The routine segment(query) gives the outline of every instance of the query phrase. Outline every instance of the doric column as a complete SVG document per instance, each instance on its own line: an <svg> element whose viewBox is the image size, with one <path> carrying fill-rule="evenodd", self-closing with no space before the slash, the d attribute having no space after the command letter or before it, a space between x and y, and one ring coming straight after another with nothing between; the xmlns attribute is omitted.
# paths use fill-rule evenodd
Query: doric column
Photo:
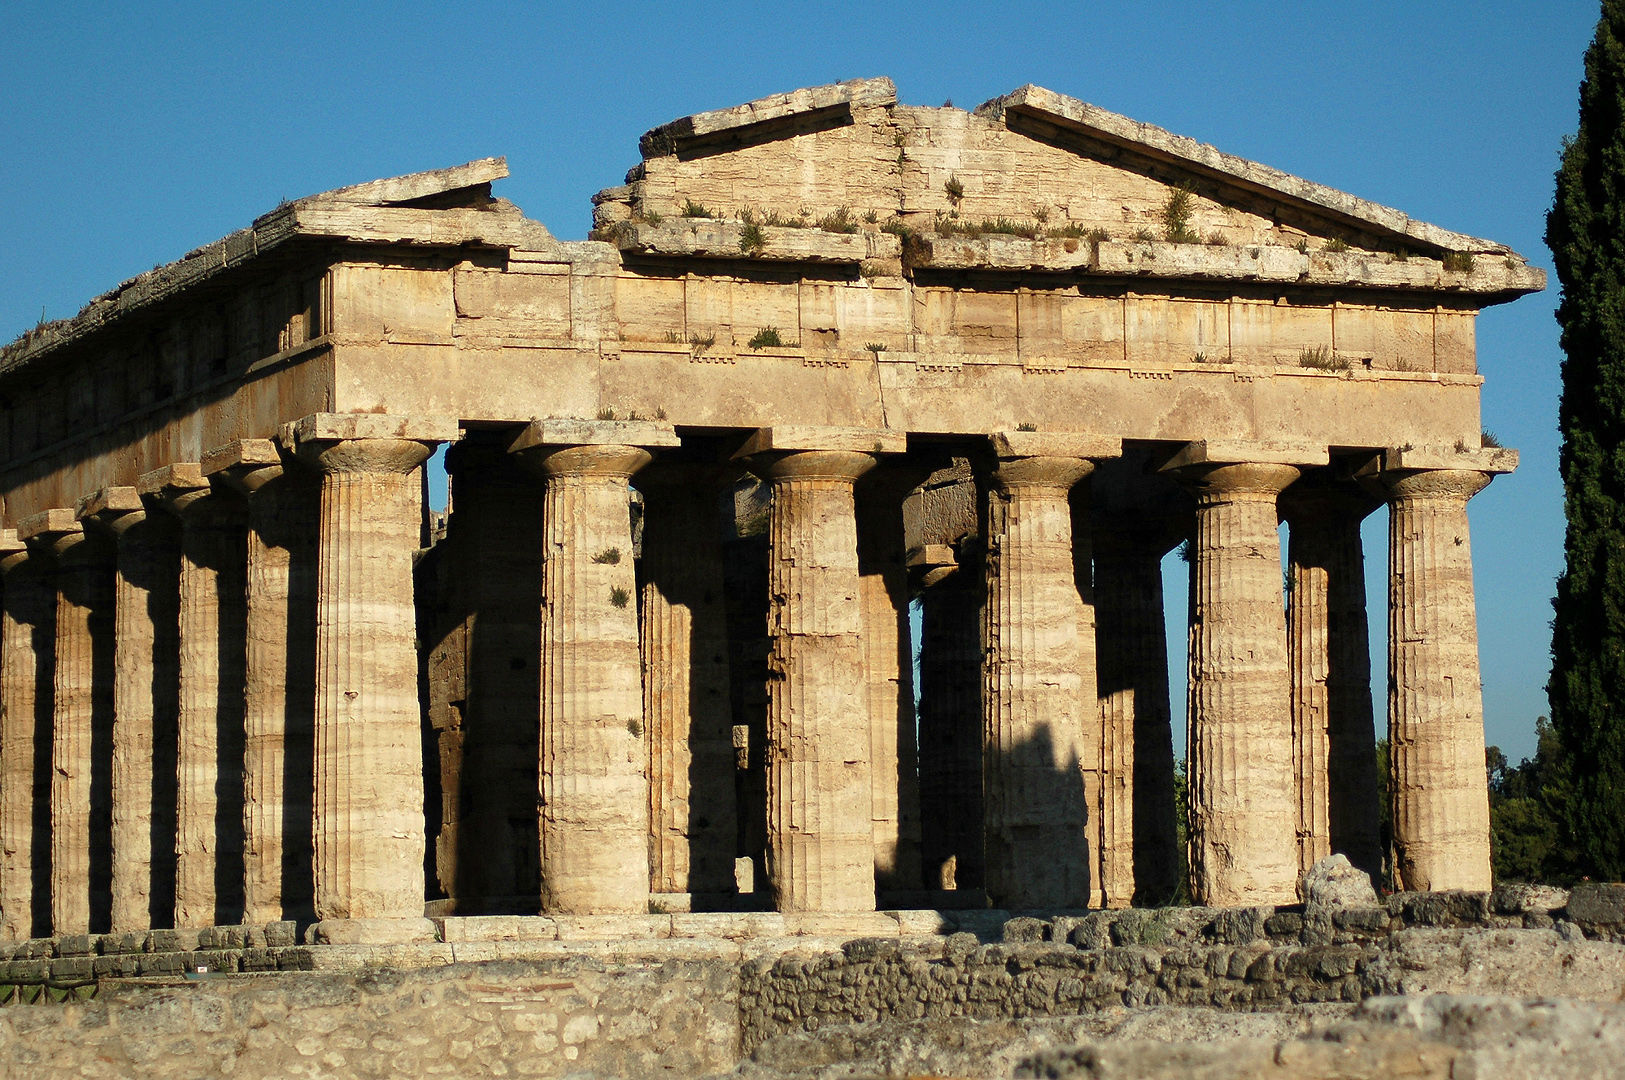
<svg viewBox="0 0 1625 1080"><path fill-rule="evenodd" d="M1517 462L1514 451L1484 451L1463 454L1389 451L1381 475L1390 503L1389 610L1389 690L1390 790L1396 887L1409 890L1486 890L1491 887L1487 782L1484 764L1483 720L1467 503L1497 473L1511 471Z"/></svg>
<svg viewBox="0 0 1625 1080"><path fill-rule="evenodd" d="M1290 583L1287 617L1300 874L1334 851L1374 876L1380 876L1382 860L1361 520L1381 503L1354 482L1336 483L1319 474L1309 474L1285 490L1280 501L1281 515L1289 525L1288 568Z"/></svg>
<svg viewBox="0 0 1625 1080"><path fill-rule="evenodd" d="M246 508L238 495L212 486L197 463L178 463L143 474L136 485L144 498L180 517L182 545L179 582L179 702L177 722L177 777L175 926L187 929L242 921L242 825L243 697L245 653Z"/></svg>
<svg viewBox="0 0 1625 1080"><path fill-rule="evenodd" d="M1100 897L1095 847L1088 842L1099 822L1088 796L1097 794L1101 746L1094 671L1093 614L1078 591L1069 490L1093 471L1092 458L1113 458L1121 452L1120 440L1092 436L1005 431L990 437L996 463L990 468L987 498L987 597L984 609L983 648L985 875L990 904L1007 908L1079 908Z"/></svg>
<svg viewBox="0 0 1625 1080"><path fill-rule="evenodd" d="M255 924L285 919L309 920L313 917L311 825L312 748L315 695L316 571L320 486L301 470L287 471L274 441L255 438L235 442L209 452L201 464L204 476L221 480L247 498L249 530L246 536L243 782L243 922Z"/></svg>
<svg viewBox="0 0 1625 1080"><path fill-rule="evenodd" d="M454 419L372 414L316 414L283 426L281 444L321 472L316 635L316 681L313 731L314 893L318 938L332 941L432 939L433 925L423 918L425 837L423 772L412 560L422 541L422 465L437 444L458 437Z"/></svg>
<svg viewBox="0 0 1625 1080"><path fill-rule="evenodd" d="M919 891L924 885L921 855L920 796L913 679L913 660L909 627L909 588L904 535L903 498L931 472L930 468L900 460L882 463L864 476L855 488L860 607L870 729L871 807L877 890Z"/></svg>
<svg viewBox="0 0 1625 1080"><path fill-rule="evenodd" d="M50 935L50 799L56 596L48 561L30 552L13 530L0 530L0 572L3 576L3 624L0 628L0 939L17 940Z"/></svg>
<svg viewBox="0 0 1625 1080"><path fill-rule="evenodd" d="M630 513L629 478L651 459L645 447L677 445L671 427L645 422L536 421L522 432L510 448L545 479L541 642L540 835L543 911L553 913L642 913L648 910L650 892L648 768Z"/></svg>
<svg viewBox="0 0 1625 1080"><path fill-rule="evenodd" d="M769 637L770 641L767 734L768 875L780 911L861 911L875 908L875 862L871 811L870 728L864 657L853 486L856 479L875 465L875 453L904 451L906 437L892 432L836 428L766 428L758 430L737 453L770 487Z"/></svg>
<svg viewBox="0 0 1625 1080"><path fill-rule="evenodd" d="M639 472L636 485L644 497L641 572L641 636L644 706L649 767L649 854L652 892L715 896L734 892L737 833L735 763L719 502L721 486L740 472L736 467L660 462Z"/></svg>
<svg viewBox="0 0 1625 1080"><path fill-rule="evenodd" d="M55 559L57 596L51 790L51 906L53 935L102 932L109 923L111 891L111 753L113 714L113 656L114 547L99 537L86 534L71 509L53 509L24 520L18 527L19 537Z"/></svg>
<svg viewBox="0 0 1625 1080"><path fill-rule="evenodd" d="M180 551L179 527L168 514L149 514L135 487L110 487L97 491L79 502L79 519L105 531L117 545L117 573L115 581L115 641L114 716L112 734L112 888L111 927L114 933L168 926L174 912L175 741L178 706L178 582Z"/></svg>
<svg viewBox="0 0 1625 1080"><path fill-rule="evenodd" d="M910 560L920 579L920 616L919 757L923 863L928 888L964 890L983 887L982 783L981 610L983 596L980 551L972 536L972 550L957 554L947 544L926 547Z"/></svg>
<svg viewBox="0 0 1625 1080"><path fill-rule="evenodd" d="M1289 903L1296 900L1297 864L1289 678L1276 501L1280 491L1300 475L1293 465L1247 461L1248 447L1222 452L1210 444L1192 443L1167 465L1197 496L1195 541L1193 545L1190 719L1190 874L1196 902L1212 906ZM1304 461L1308 450L1290 455Z"/></svg>
<svg viewBox="0 0 1625 1080"><path fill-rule="evenodd" d="M1161 559L1171 545L1168 536L1150 528L1119 527L1097 521L1094 532L1095 588L1098 650L1099 698L1103 719L1103 869L1107 906L1124 907L1137 897L1148 904L1171 901L1179 883L1173 749Z"/></svg>
<svg viewBox="0 0 1625 1080"><path fill-rule="evenodd" d="M447 566L449 617L464 625L461 669L467 682L460 691L447 689L462 705L443 708L441 725L442 827L435 846L442 882L460 913L536 912L540 901L539 776L540 678L538 664L541 619L544 494L534 477L506 450L507 433L474 433L448 449L446 461L452 510L441 552Z"/></svg>
<svg viewBox="0 0 1625 1080"><path fill-rule="evenodd" d="M1103 732L1102 834L1108 839L1102 859L1107 905L1171 903L1182 880L1182 859L1178 844L1166 633L1161 563L1167 551L1190 536L1195 503L1176 482L1150 474L1151 456L1149 449L1130 449L1122 459L1102 463L1091 478L1099 695Z"/></svg>

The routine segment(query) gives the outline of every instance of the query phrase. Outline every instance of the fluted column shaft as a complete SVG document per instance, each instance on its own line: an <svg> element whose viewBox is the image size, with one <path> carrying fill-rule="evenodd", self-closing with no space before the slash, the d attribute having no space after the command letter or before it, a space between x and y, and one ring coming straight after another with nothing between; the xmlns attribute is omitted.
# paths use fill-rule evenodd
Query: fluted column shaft
<svg viewBox="0 0 1625 1080"><path fill-rule="evenodd" d="M0 627L0 939L18 940L50 934L50 858L51 732L56 604L55 588L41 556L28 553L11 533L0 550L0 573L4 574L3 623Z"/></svg>
<svg viewBox="0 0 1625 1080"><path fill-rule="evenodd" d="M983 886L981 631L982 584L979 561L927 586L921 594L921 637L919 719L920 787L923 855L927 887L969 889Z"/></svg>
<svg viewBox="0 0 1625 1080"><path fill-rule="evenodd" d="M115 606L115 662L112 793L112 931L123 932L167 926L174 915L176 754L179 667L178 638L180 536L178 525L167 515L133 511L111 522L119 545Z"/></svg>
<svg viewBox="0 0 1625 1080"><path fill-rule="evenodd" d="M1295 772L1297 776L1297 830L1300 873L1335 851L1373 875L1381 873L1380 827L1361 520L1379 502L1351 484L1342 489L1327 486L1303 487L1307 480L1287 490L1280 501L1290 528L1288 558L1290 581L1288 628Z"/></svg>
<svg viewBox="0 0 1625 1080"><path fill-rule="evenodd" d="M649 758L649 849L651 888L656 893L720 894L733 892L737 823L727 631L718 504L719 470L694 466L656 465L639 473L637 484L645 499L641 576L641 640L644 705Z"/></svg>
<svg viewBox="0 0 1625 1080"><path fill-rule="evenodd" d="M780 911L864 911L875 907L875 866L871 797L869 704L866 689L853 484L874 462L872 455L842 450L758 454L750 465L770 486L769 638L770 642L767 732L768 874Z"/></svg>
<svg viewBox="0 0 1625 1080"><path fill-rule="evenodd" d="M52 934L86 933L105 929L111 913L111 761L113 717L114 603L113 549L108 545L79 531L61 536L55 542L57 596L51 801Z"/></svg>
<svg viewBox="0 0 1625 1080"><path fill-rule="evenodd" d="M1168 902L1178 888L1180 871L1175 801L1175 780L1161 560L1167 545L1162 536L1150 533L1097 531L1094 546L1099 692L1104 740L1103 859L1104 889L1108 906L1124 907L1137 897L1143 903Z"/></svg>
<svg viewBox="0 0 1625 1080"><path fill-rule="evenodd" d="M299 436L299 454L321 469L314 731L314 898L320 920L421 919L423 911L425 826L412 564L422 531L421 466L432 450L431 443L405 438L328 438Z"/></svg>
<svg viewBox="0 0 1625 1080"><path fill-rule="evenodd" d="M650 894L648 762L640 671L639 636L629 508L629 477L651 459L647 450L623 445L592 445L528 450L523 460L545 476L541 630L540 835L543 911L554 913L646 913Z"/></svg>
<svg viewBox="0 0 1625 1080"><path fill-rule="evenodd" d="M859 585L870 731L871 805L877 889L917 890L922 887L920 799L911 642L909 632L909 588L904 556L902 499L928 472L900 463L883 465L867 474L856 490Z"/></svg>
<svg viewBox="0 0 1625 1080"><path fill-rule="evenodd" d="M445 815L437 847L443 883L462 913L538 910L541 878L538 806L540 703L539 654L543 552L538 540L543 531L545 494L541 486L502 446L464 441L447 450L453 510L448 527L448 554L454 561L455 595L464 598L469 621L464 662L467 680L459 722L443 732L442 768Z"/></svg>
<svg viewBox="0 0 1625 1080"><path fill-rule="evenodd" d="M1290 903L1296 899L1297 863L1289 677L1276 501L1280 491L1299 475L1296 467L1270 464L1199 466L1186 475L1198 496L1193 556L1190 719L1190 845L1192 886L1198 902L1213 906Z"/></svg>
<svg viewBox="0 0 1625 1080"><path fill-rule="evenodd" d="M243 890L243 794L246 528L243 505L232 495L204 488L176 503L182 519L182 553L180 574L178 755L176 927L199 927L241 921Z"/></svg>
<svg viewBox="0 0 1625 1080"><path fill-rule="evenodd" d="M1098 888L1088 836L1095 820L1087 802L1088 788L1098 783L1099 741L1089 739L1083 714L1086 695L1091 721L1099 720L1094 704L1093 649L1080 640L1094 628L1077 587L1069 489L1093 470L1091 462L1079 458L1035 457L1000 461L988 497L987 599L984 609L983 645L985 876L990 903L1007 908L1083 908Z"/></svg>
<svg viewBox="0 0 1625 1080"><path fill-rule="evenodd" d="M1395 885L1409 890L1485 890L1491 887L1487 780L1485 771L1482 702L1467 503L1491 478L1477 471L1440 470L1383 475L1390 497L1389 636L1389 728Z"/></svg>
<svg viewBox="0 0 1625 1080"><path fill-rule="evenodd" d="M317 539L321 488L305 476L274 466L248 478L251 528L247 538L245 637L246 649L243 785L244 922L257 923L285 919L308 919L314 914L311 835L317 603Z"/></svg>

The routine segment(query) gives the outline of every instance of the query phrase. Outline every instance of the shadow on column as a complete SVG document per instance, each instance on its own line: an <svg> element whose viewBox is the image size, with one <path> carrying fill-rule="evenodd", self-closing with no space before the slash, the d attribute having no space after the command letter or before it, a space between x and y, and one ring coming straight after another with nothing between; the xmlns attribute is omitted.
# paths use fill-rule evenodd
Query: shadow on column
<svg viewBox="0 0 1625 1080"><path fill-rule="evenodd" d="M446 814L452 835L441 837L450 864L436 868L456 914L533 914L539 909L540 875L537 804L540 691L538 660L541 610L543 487L498 446L475 434L447 451L452 494L451 512L442 546L444 599L462 631L460 722L447 726L440 739ZM459 630L452 627L439 647L456 646Z"/></svg>
<svg viewBox="0 0 1625 1080"><path fill-rule="evenodd" d="M988 818L1003 817L995 803L1006 795L1014 805L1016 819L998 830L988 826L987 847L989 905L1009 909L1083 909L1094 885L1092 868L1097 862L1087 843L1090 816L1081 764L1075 753L1058 762L1055 752L1056 737L1047 721L1034 724L1029 737L1011 744L1004 753L1002 794L989 779L985 796Z"/></svg>
<svg viewBox="0 0 1625 1080"><path fill-rule="evenodd" d="M147 815L150 851L150 872L148 886L148 917L151 928L167 928L173 926L176 897L176 859L179 679L179 581L180 529L172 515L154 513L134 528L141 531L140 543L150 545L151 557L130 560L124 569L134 586L144 591L148 617L153 629L150 692L152 715L151 773L146 784L152 801L139 809Z"/></svg>
<svg viewBox="0 0 1625 1080"><path fill-rule="evenodd" d="M981 657L981 578L979 557L965 556L962 567L924 586L920 594L921 631L918 733L923 864L927 889L969 891L983 887Z"/></svg>
<svg viewBox="0 0 1625 1080"><path fill-rule="evenodd" d="M723 567L728 626L730 693L737 748L743 740L744 768L736 768L738 839L736 857L750 859L754 869L754 892L741 906L771 909L772 903L765 872L765 851L767 840L765 751L769 642L767 633L769 546L767 488L753 480L744 480L734 487L734 536L724 544Z"/></svg>
<svg viewBox="0 0 1625 1080"><path fill-rule="evenodd" d="M234 529L229 544L220 544L221 562L215 569L218 594L217 650L219 669L215 714L216 726L215 818L212 831L217 845L214 866L215 908L214 919L217 926L241 923L244 900L244 825L245 681L247 638L246 607L246 530Z"/></svg>
<svg viewBox="0 0 1625 1080"><path fill-rule="evenodd" d="M315 645L318 603L318 574L319 486L310 483L306 489L278 492L277 497L297 499L302 512L288 515L291 534L278 540L289 552L284 716L282 792L282 894L283 918L302 922L314 920L314 735L317 662Z"/></svg>
<svg viewBox="0 0 1625 1080"><path fill-rule="evenodd" d="M40 615L30 624L35 663L33 794L31 828L32 858L31 871L32 935L46 938L52 931L51 876L51 820L50 797L52 781L55 647L55 593L48 589L43 591Z"/></svg>

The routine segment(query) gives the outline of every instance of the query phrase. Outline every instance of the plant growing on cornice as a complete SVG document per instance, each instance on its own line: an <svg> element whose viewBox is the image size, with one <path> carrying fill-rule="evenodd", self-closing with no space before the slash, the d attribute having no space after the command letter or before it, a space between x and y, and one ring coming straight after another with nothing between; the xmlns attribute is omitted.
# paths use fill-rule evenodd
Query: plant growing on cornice
<svg viewBox="0 0 1625 1080"><path fill-rule="evenodd" d="M715 215L704 206L690 198L685 201L682 211L682 216L686 218L711 218Z"/></svg>
<svg viewBox="0 0 1625 1080"><path fill-rule="evenodd" d="M1193 193L1189 182L1184 182L1170 189L1160 213L1167 242L1184 244L1197 243L1201 240L1190 226L1193 204Z"/></svg>
<svg viewBox="0 0 1625 1080"><path fill-rule="evenodd" d="M739 246L742 253L748 256L755 256L760 254L765 250L766 238L761 226L752 222L744 225L740 233Z"/></svg>
<svg viewBox="0 0 1625 1080"><path fill-rule="evenodd" d="M1474 261L1473 257L1470 253L1453 251L1444 253L1442 261L1445 270L1455 272L1469 272L1473 269Z"/></svg>
<svg viewBox="0 0 1625 1080"><path fill-rule="evenodd" d="M768 326L760 329L747 343L749 348L753 350L759 350L763 348L776 348L785 347L785 343L782 338L778 329L772 326Z"/></svg>
<svg viewBox="0 0 1625 1080"><path fill-rule="evenodd" d="M842 206L817 221L816 227L823 231L846 234L851 234L859 231L859 226L853 218L849 207Z"/></svg>

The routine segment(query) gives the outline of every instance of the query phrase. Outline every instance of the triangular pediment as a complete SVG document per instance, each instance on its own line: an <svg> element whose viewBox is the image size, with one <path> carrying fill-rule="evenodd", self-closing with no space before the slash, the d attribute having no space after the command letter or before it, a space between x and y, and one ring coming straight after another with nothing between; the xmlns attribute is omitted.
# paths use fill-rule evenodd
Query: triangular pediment
<svg viewBox="0 0 1625 1080"><path fill-rule="evenodd" d="M1466 292L1501 300L1544 287L1544 276L1504 245L1446 230L1388 208L1039 87L1028 85L973 110L902 106L889 79L869 79L801 90L673 121L647 133L627 184L595 197L597 235L636 255L836 262L886 258L886 241L830 243L791 232L888 233L900 240L902 261L911 268L1021 270Z"/></svg>

